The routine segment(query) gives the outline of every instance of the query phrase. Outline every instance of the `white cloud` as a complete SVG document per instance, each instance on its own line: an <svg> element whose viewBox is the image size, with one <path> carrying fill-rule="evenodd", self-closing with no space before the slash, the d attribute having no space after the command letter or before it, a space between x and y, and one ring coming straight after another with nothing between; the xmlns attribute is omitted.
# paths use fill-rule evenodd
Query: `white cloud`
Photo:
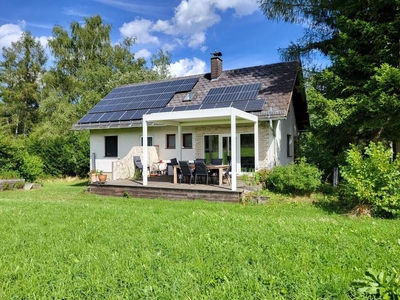
<svg viewBox="0 0 400 300"><path fill-rule="evenodd" d="M216 8L220 9L220 10L224 11L227 9L234 9L236 14L236 15L240 16L249 15L253 13L257 10L259 9L259 1L255 0L217 0L215 1L214 1Z"/></svg>
<svg viewBox="0 0 400 300"><path fill-rule="evenodd" d="M198 58L194 57L193 60L187 59L189 58L181 59L176 62L171 64L169 68L169 72L174 76L184 76L202 74L206 73L206 63Z"/></svg>
<svg viewBox="0 0 400 300"><path fill-rule="evenodd" d="M152 54L151 53L149 50L145 49L142 49L138 51L135 54L135 58L142 58L146 59L150 58Z"/></svg>
<svg viewBox="0 0 400 300"><path fill-rule="evenodd" d="M0 49L3 47L10 47L12 42L15 42L20 39L21 35L22 35L24 26L25 26L25 22L23 22L19 25L15 24L4 24L0 26Z"/></svg>
<svg viewBox="0 0 400 300"><path fill-rule="evenodd" d="M205 41L206 37L204 32L200 32L193 34L189 39L189 41L188 46L192 48L197 48L202 46Z"/></svg>
<svg viewBox="0 0 400 300"><path fill-rule="evenodd" d="M137 43L159 43L158 38L153 34L161 33L178 37L187 45L192 48L199 49L203 52L208 48L204 46L206 39L206 33L209 28L221 21L220 13L230 9L234 10L236 16L241 16L251 14L260 8L257 0L181 0L180 4L175 8L173 17L168 20L158 20L154 22L145 19L137 20L125 24L119 29L123 36L137 37ZM98 1L114 1L112 0L95 0ZM171 48L171 44L167 47Z"/></svg>
<svg viewBox="0 0 400 300"><path fill-rule="evenodd" d="M73 8L64 8L63 10L66 15L82 17L87 17L88 15L88 14L81 11L77 10Z"/></svg>
<svg viewBox="0 0 400 300"><path fill-rule="evenodd" d="M159 41L157 37L150 34L152 25L152 23L150 20L142 19L137 19L128 23L124 23L120 29L121 34L126 37L131 37L136 38L136 43L150 43L159 44Z"/></svg>

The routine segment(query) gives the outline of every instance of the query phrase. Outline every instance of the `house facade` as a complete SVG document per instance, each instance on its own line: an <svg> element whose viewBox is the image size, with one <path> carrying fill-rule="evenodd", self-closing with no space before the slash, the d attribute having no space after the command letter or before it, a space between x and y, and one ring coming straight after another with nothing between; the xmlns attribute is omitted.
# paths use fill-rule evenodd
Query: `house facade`
<svg viewBox="0 0 400 300"><path fill-rule="evenodd" d="M286 165L294 160L294 142L300 131L305 129L309 123L306 100L300 84L301 71L299 62L288 62L223 71L221 53L215 53L211 60L211 72L206 74L117 87L72 127L76 130L90 130L91 169L100 169L109 174L113 180L132 177L134 173L133 156L140 156L144 162L152 168L166 168L163 164L173 158L180 160L193 160L197 158L204 158L209 161L213 158L223 158L224 164L231 164L236 174L254 171L261 168L272 168L276 165Z"/></svg>

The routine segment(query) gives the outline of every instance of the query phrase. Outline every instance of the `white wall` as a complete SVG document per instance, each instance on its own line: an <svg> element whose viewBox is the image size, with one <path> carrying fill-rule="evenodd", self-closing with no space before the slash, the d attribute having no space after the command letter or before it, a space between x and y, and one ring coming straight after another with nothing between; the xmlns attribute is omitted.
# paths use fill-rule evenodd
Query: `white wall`
<svg viewBox="0 0 400 300"><path fill-rule="evenodd" d="M125 157L134 146L140 146L140 140L142 136L142 128L131 128L129 129L117 129L95 130L91 130L90 135L90 154L95 153L96 159L96 169L101 170L107 173L112 173L112 162L115 162ZM180 154L178 149L166 149L166 134L173 134L177 135L177 127L148 127L148 136L153 136L153 145L158 147L158 159L165 160L169 160L172 158L179 158ZM105 136L118 136L118 157L105 157ZM182 160L187 160L192 159L195 155L195 150L193 149L181 149ZM195 139L194 128L190 127L182 127L181 133L193 133L192 138L192 145L194 146L196 142ZM91 169L94 168L91 161ZM150 165L152 162L148 161Z"/></svg>
<svg viewBox="0 0 400 300"><path fill-rule="evenodd" d="M289 164L294 161L294 146L295 138L297 134L296 118L295 117L293 103L291 102L287 118L286 120L276 120L272 122L274 129L269 127L270 132L269 137L268 160L268 168L272 168L274 165L285 165ZM288 157L287 154L287 136L288 134L292 136L292 141L291 150L292 156Z"/></svg>

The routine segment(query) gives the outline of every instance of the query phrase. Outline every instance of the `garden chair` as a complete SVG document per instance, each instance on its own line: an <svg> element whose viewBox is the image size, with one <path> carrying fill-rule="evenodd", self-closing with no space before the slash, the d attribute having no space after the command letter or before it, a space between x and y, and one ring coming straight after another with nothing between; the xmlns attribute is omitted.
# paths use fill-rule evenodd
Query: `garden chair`
<svg viewBox="0 0 400 300"><path fill-rule="evenodd" d="M216 183L219 176L219 171L217 170L211 170L210 173L210 175L213 181L213 183ZM215 158L211 159L211 165L222 165L223 159L221 158Z"/></svg>
<svg viewBox="0 0 400 300"><path fill-rule="evenodd" d="M184 176L185 177L189 177L189 184L191 184L193 178L193 174L188 162L186 161L181 161L179 162L181 173L179 177L179 183L181 183Z"/></svg>
<svg viewBox="0 0 400 300"><path fill-rule="evenodd" d="M205 177L206 179L206 183L208 186L208 182L209 172L204 162L195 162L195 185L197 182L197 177Z"/></svg>
<svg viewBox="0 0 400 300"><path fill-rule="evenodd" d="M136 168L140 171L140 175L142 176L143 170L143 165L141 161L140 156L133 156L133 159L135 167ZM147 168L150 174L150 167L148 166Z"/></svg>

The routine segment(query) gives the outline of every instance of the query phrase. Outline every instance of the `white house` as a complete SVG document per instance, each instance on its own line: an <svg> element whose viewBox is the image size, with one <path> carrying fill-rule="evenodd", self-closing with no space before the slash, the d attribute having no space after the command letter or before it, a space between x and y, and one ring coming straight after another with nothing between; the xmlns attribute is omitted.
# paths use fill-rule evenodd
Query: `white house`
<svg viewBox="0 0 400 300"><path fill-rule="evenodd" d="M81 119L72 128L76 130L90 130L91 169L100 169L109 174L113 180L132 177L134 172L132 156L140 156L143 163L155 168L160 166L152 163L169 161L172 157L181 160L193 160L197 158L204 158L208 161L212 158L223 158L224 163L232 163L232 174L236 174L291 163L294 159L294 141L300 130L305 129L309 122L304 90L300 84L301 70L300 62L287 62L223 71L221 53L215 53L211 59L211 72L207 74L169 79L160 81L121 86L114 89ZM143 176L143 184L147 184L147 177ZM232 190L236 189L234 180Z"/></svg>

